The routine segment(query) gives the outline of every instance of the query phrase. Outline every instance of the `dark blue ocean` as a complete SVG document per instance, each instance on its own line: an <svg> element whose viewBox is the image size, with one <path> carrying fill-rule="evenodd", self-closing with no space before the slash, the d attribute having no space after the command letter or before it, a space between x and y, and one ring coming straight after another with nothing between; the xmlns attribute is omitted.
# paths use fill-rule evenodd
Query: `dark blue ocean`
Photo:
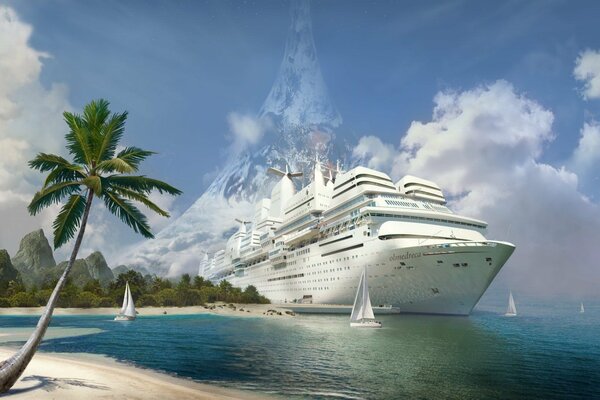
<svg viewBox="0 0 600 400"><path fill-rule="evenodd" d="M579 302L529 301L525 304L517 298L518 318L502 317L505 305L498 300L479 305L470 317L451 317L400 315L380 317L385 327L378 330L350 329L347 316L299 316L289 319L239 318L210 315L140 317L135 322L120 323L112 321L112 316L82 316L54 317L51 327L100 328L103 332L77 337L49 339L42 344L41 351L64 352L83 352L101 354L126 362L203 382L279 395L283 398L422 399L600 399L600 302L586 304L586 313L579 314ZM0 317L0 327L34 327L37 317L5 317Z"/></svg>

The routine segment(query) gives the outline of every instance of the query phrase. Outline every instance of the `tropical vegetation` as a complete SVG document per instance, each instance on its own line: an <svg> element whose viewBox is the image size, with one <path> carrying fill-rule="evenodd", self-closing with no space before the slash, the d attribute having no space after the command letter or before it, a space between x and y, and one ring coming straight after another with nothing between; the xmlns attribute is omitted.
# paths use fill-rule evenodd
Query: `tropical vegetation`
<svg viewBox="0 0 600 400"><path fill-rule="evenodd" d="M254 286L249 286L244 290L234 287L227 281L221 281L218 285L214 285L209 281L198 276L192 277L188 274L184 274L177 283L168 279L150 275L144 275L134 270L130 270L121 274L106 287L102 286L98 280L91 280L82 287L75 285L69 277L60 294L56 307L76 307L80 308L115 307L121 306L126 282L129 282L130 288L136 307L160 306L165 307L173 306L178 307L203 305L220 301L230 303L260 303L265 304L270 302L264 296L260 295ZM52 293L55 284L44 285L40 288L34 287L27 289L19 280L9 281L7 290L0 294L0 307L32 307L45 306Z"/></svg>

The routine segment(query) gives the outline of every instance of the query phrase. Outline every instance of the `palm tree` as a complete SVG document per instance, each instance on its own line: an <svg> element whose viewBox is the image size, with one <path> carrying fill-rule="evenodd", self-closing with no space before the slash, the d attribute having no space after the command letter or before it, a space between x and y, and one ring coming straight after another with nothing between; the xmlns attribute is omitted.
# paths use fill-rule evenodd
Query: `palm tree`
<svg viewBox="0 0 600 400"><path fill-rule="evenodd" d="M35 194L27 209L34 216L44 208L65 201L53 224L54 248L58 248L72 239L79 229L69 261L55 287L34 331L20 350L11 357L0 363L0 393L8 391L21 375L32 358L48 327L58 298L79 251L94 197L102 199L107 209L138 233L147 238L153 238L147 219L133 202L141 203L151 210L165 217L170 215L147 197L153 191L179 196L181 191L161 181L141 175L135 175L141 162L154 153L135 147L127 147L117 153L117 146L124 133L127 112L111 114L108 100L96 100L86 105L82 115L64 112L63 116L69 130L66 136L67 148L72 157L72 162L58 155L41 153L29 162L29 166L42 172L49 172L41 190Z"/></svg>

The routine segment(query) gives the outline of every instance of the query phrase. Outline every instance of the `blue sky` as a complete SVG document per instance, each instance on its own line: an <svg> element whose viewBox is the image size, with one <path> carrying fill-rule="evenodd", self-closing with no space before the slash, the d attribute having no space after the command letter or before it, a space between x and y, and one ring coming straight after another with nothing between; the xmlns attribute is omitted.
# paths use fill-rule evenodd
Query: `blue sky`
<svg viewBox="0 0 600 400"><path fill-rule="evenodd" d="M517 251L498 279L546 290L597 292L600 276L597 266L600 231L600 37L598 29L600 1L425 1L421 2L328 0L311 2L312 26L321 69L331 98L345 122L334 131L354 146L351 153L368 166L388 172L395 180L408 172L440 183L456 212L489 221L489 237L516 243ZM56 209L32 219L24 208L39 184L40 177L29 170L26 163L37 151L60 152L65 129L60 113L66 109L80 110L91 98L110 99L114 111L130 111L125 143L160 152L148 161L143 172L167 181L184 190L184 196L161 205L179 216L205 191L218 166L225 164L240 134L230 126L232 115L251 125L277 77L290 23L289 2L178 1L0 0L0 144L10 157L0 160L0 246L13 254L22 235L42 225L48 231ZM124 254L123 247L140 239L99 211L86 232L85 252L100 249L110 257ZM186 269L196 270L203 244L188 248ZM201 230L213 231L219 227L180 221ZM151 220L156 232L169 222ZM215 215L216 224L223 225L224 218ZM174 259L183 259L183 253L173 252Z"/></svg>
<svg viewBox="0 0 600 400"><path fill-rule="evenodd" d="M78 1L64 0L55 2L25 1L8 2L34 30L30 45L52 55L43 61L42 83L63 82L69 87L69 101L76 110L92 98L104 97L110 100L115 110L130 110L127 141L162 153L149 162L149 173L162 176L185 190L185 194L177 203L183 209L201 194L206 184L201 177L223 161L228 131L226 116L229 112L257 113L276 75L284 47L289 17L286 2L170 1ZM384 141L397 144L412 120L430 120L434 95L442 89L467 89L479 84L505 79L555 114L553 130L557 136L542 155L550 163L562 163L576 145L583 121L597 115L597 103L584 102L572 74L576 55L586 48L600 48L597 26L600 3L556 1L526 2L484 2L316 1L311 4L315 39L323 73L331 95L345 122L338 132L356 139L364 135L377 135Z"/></svg>

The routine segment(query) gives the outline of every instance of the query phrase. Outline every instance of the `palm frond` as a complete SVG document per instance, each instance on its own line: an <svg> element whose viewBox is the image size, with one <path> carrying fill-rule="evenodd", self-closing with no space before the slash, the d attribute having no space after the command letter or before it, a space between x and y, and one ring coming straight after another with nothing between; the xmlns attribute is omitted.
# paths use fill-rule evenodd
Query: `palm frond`
<svg viewBox="0 0 600 400"><path fill-rule="evenodd" d="M115 188L113 192L119 193L118 194L127 198L141 203L151 210L164 217L170 217L170 214L166 211L162 209L148 198L146 195L127 189L121 188Z"/></svg>
<svg viewBox="0 0 600 400"><path fill-rule="evenodd" d="M52 154L44 153L39 153L36 157L28 162L30 168L39 170L40 172L44 172L53 170L57 168L68 166L75 166L67 160L60 156Z"/></svg>
<svg viewBox="0 0 600 400"><path fill-rule="evenodd" d="M117 146L124 132L126 119L128 115L126 111L122 113L116 113L112 115L107 123L103 124L99 133L100 134L98 146L96 150L96 161L99 162L113 158Z"/></svg>
<svg viewBox="0 0 600 400"><path fill-rule="evenodd" d="M87 176L82 182L83 184L93 191L96 196L100 196L102 193L102 181L100 177L96 175L92 175L94 176Z"/></svg>
<svg viewBox="0 0 600 400"><path fill-rule="evenodd" d="M61 209L53 224L54 242L54 248L57 249L74 237L75 234L80 224L85 208L86 198L80 195L71 195L68 201Z"/></svg>
<svg viewBox="0 0 600 400"><path fill-rule="evenodd" d="M35 194L28 207L30 214L35 215L41 211L42 209L59 202L65 197L73 194L79 192L82 181L67 181L43 188L43 189Z"/></svg>
<svg viewBox="0 0 600 400"><path fill-rule="evenodd" d="M53 184L69 181L73 181L86 178L82 168L76 165L72 165L72 167L59 167L50 172L46 178L44 183L44 187L47 187Z"/></svg>
<svg viewBox="0 0 600 400"><path fill-rule="evenodd" d="M141 162L151 155L156 154L155 152L151 151L144 150L140 148L135 147L131 146L133 147L128 147L121 151L117 154L117 158L122 159L131 165L137 170Z"/></svg>
<svg viewBox="0 0 600 400"><path fill-rule="evenodd" d="M110 104L107 100L103 99L96 100L92 100L91 102L84 106L83 115L83 120L93 133L100 133L100 127L105 124L106 121L110 114L109 106Z"/></svg>
<svg viewBox="0 0 600 400"><path fill-rule="evenodd" d="M129 201L121 197L113 191L108 190L103 193L103 199L106 206L110 212L118 217L136 232L141 234L147 238L154 238L154 237L150 230L146 217Z"/></svg>
<svg viewBox="0 0 600 400"><path fill-rule="evenodd" d="M151 151L147 151L136 147L127 147L116 155L115 157L109 160L102 161L98 164L97 168L99 171L113 173L111 172L128 173L137 172L139 164L149 156L156 153Z"/></svg>
<svg viewBox="0 0 600 400"><path fill-rule="evenodd" d="M75 162L80 164L91 165L92 154L89 131L85 123L79 115L68 112L64 112L63 115L65 121L69 127L69 131L65 136L67 143L67 148L72 155Z"/></svg>
<svg viewBox="0 0 600 400"><path fill-rule="evenodd" d="M111 186L115 186L128 189L134 190L140 193L144 193L149 194L151 191L156 190L160 193L167 193L173 195L178 195L182 193L180 190L162 181L144 176L124 176L112 175L107 178Z"/></svg>
<svg viewBox="0 0 600 400"><path fill-rule="evenodd" d="M96 169L100 172L104 172L111 173L115 172L124 173L131 173L137 171L134 167L124 160L120 158L116 157L109 160L105 160L99 163Z"/></svg>

